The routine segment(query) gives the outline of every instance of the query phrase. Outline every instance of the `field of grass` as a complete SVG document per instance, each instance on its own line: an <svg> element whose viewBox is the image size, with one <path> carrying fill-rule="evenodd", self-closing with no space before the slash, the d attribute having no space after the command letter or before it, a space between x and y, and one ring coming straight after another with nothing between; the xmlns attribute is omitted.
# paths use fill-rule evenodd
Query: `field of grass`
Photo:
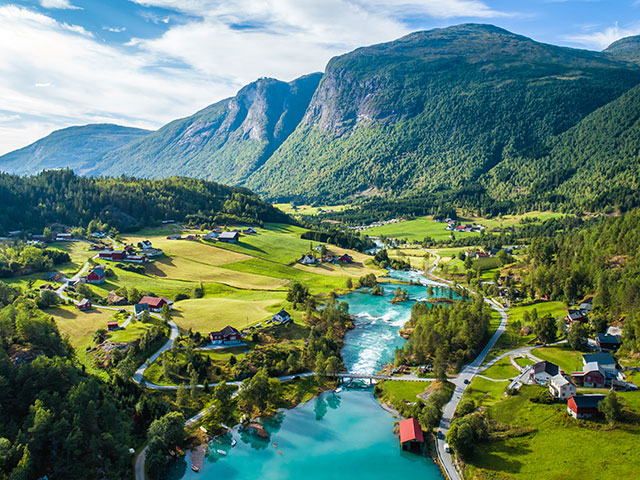
<svg viewBox="0 0 640 480"><path fill-rule="evenodd" d="M97 285L91 285L92 290L101 296L106 297L109 291L118 289L123 286L127 288L136 288L142 292L151 292L158 296L173 299L177 293L185 293L190 294L197 283L187 281L158 278L147 275L142 275L117 268L110 264L109 267L116 275L115 277L109 277L105 283Z"/></svg>
<svg viewBox="0 0 640 480"><path fill-rule="evenodd" d="M464 399L470 398L475 402L476 406L488 406L493 404L501 399L504 392L510 381L493 381L478 377L475 377L467 388L464 394Z"/></svg>
<svg viewBox="0 0 640 480"><path fill-rule="evenodd" d="M423 393L429 385L421 382L386 381L385 381L380 384L382 398L387 402L393 405L399 405L404 401L413 402L417 402L417 396Z"/></svg>
<svg viewBox="0 0 640 480"><path fill-rule="evenodd" d="M582 370L582 357L583 353L571 349L567 344L550 347L543 347L532 350L533 355L542 359L553 363L559 366L564 372L569 374L573 372Z"/></svg>
<svg viewBox="0 0 640 480"><path fill-rule="evenodd" d="M292 215L314 215L318 214L320 209L325 211L332 210L336 212L342 211L349 207L349 205L335 205L331 206L327 205L316 206L304 205L298 205L294 208L291 203L278 203L273 205L285 213Z"/></svg>
<svg viewBox="0 0 640 480"><path fill-rule="evenodd" d="M509 321L516 320L522 321L523 315L526 310L531 315L532 310L536 308L538 317L542 317L550 313L555 319L557 319L565 317L567 313L567 307L563 302L557 301L541 301L530 305L513 307L508 310Z"/></svg>
<svg viewBox="0 0 640 480"><path fill-rule="evenodd" d="M518 370L512 366L508 357L505 357L492 366L481 374L491 378L498 379L510 379L518 375Z"/></svg>
<svg viewBox="0 0 640 480"><path fill-rule="evenodd" d="M71 258L71 262L63 264L58 266L54 266L53 270L61 272L68 276L74 275L86 262L90 258L96 254L88 250L89 244L81 241L74 241L72 242L55 242L48 246L48 248L55 249L67 252Z"/></svg>
<svg viewBox="0 0 640 480"><path fill-rule="evenodd" d="M309 267L302 269L255 258L250 260L228 264L221 267L230 271L251 273L275 278L301 282L308 286L312 294L329 292L334 289L340 289L345 287L347 275L342 278L335 276L329 276L321 274L323 270L316 267Z"/></svg>
<svg viewBox="0 0 640 480"><path fill-rule="evenodd" d="M436 222L433 218L429 216L387 225L367 229L365 233L370 236L383 236L401 239L405 239L411 242L416 241L421 241L426 237L430 237L437 241L451 238L451 232L446 230L447 224L440 222ZM472 236L479 236L479 233L471 232L454 232L455 238L462 238Z"/></svg>
<svg viewBox="0 0 640 480"><path fill-rule="evenodd" d="M534 363L530 358L526 357L517 357L513 360L521 367L525 367Z"/></svg>
<svg viewBox="0 0 640 480"><path fill-rule="evenodd" d="M286 292L265 292L258 295L250 294L185 300L178 302L172 312L172 317L181 329L197 331L204 333L221 329L228 325L234 326L239 329L264 320L273 315L285 302Z"/></svg>
<svg viewBox="0 0 640 480"><path fill-rule="evenodd" d="M506 215L489 219L471 216L464 219L460 219L461 224L462 223L476 222L486 227L490 231L499 228L510 227L521 223L522 219L537 219L536 223L540 223L551 218L559 218L565 216L565 214L552 212L540 212L534 211L516 215Z"/></svg>
<svg viewBox="0 0 640 480"><path fill-rule="evenodd" d="M62 335L68 335L72 346L77 349L84 349L90 342L95 331L101 328L106 328L107 321L111 320L112 316L117 313L112 310L94 308L86 312L81 312L70 306L61 306L45 310L45 312L53 317Z"/></svg>
<svg viewBox="0 0 640 480"><path fill-rule="evenodd" d="M532 433L503 440L479 443L467 469L467 478L488 479L508 478L523 480L579 478L589 480L615 480L625 478L635 478L640 467L640 453L636 447L637 440L640 430L639 425L621 425L611 426L591 421L576 421L568 416L565 404L542 405L533 403L528 400L540 387L524 386L518 395L505 399L489 408L491 418L501 423L516 427L535 428Z"/></svg>

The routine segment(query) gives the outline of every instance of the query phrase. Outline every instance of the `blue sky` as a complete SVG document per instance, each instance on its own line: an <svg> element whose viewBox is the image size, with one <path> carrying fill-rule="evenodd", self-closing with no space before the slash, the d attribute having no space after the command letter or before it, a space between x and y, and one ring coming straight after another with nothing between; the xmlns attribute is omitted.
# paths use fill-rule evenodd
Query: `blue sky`
<svg viewBox="0 0 640 480"><path fill-rule="evenodd" d="M539 41L599 51L618 38L640 33L640 0L29 0L0 1L0 154L32 142L58 128L89 123L108 122L154 129L173 119L190 114L237 91L242 86L264 75L289 80L309 72L322 71L331 57L356 47L391 40L413 31L469 22L491 23Z"/></svg>

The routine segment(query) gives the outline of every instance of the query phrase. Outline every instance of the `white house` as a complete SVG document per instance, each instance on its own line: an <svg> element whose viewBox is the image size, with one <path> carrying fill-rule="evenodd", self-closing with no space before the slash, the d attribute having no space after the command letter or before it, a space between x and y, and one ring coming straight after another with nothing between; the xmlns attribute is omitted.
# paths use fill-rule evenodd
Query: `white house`
<svg viewBox="0 0 640 480"><path fill-rule="evenodd" d="M541 385L548 385L553 377L560 373L559 367L551 362L543 361L530 366L530 372L529 383Z"/></svg>
<svg viewBox="0 0 640 480"><path fill-rule="evenodd" d="M549 384L549 391L553 398L557 400L566 400L570 398L576 394L576 386L562 374L558 374L551 378Z"/></svg>
<svg viewBox="0 0 640 480"><path fill-rule="evenodd" d="M305 265L312 265L317 263L317 259L312 255L308 254L307 255L303 255L298 261L298 263Z"/></svg>
<svg viewBox="0 0 640 480"><path fill-rule="evenodd" d="M272 316L272 322L284 324L291 322L292 322L292 319L289 313L284 310L281 310L281 311Z"/></svg>

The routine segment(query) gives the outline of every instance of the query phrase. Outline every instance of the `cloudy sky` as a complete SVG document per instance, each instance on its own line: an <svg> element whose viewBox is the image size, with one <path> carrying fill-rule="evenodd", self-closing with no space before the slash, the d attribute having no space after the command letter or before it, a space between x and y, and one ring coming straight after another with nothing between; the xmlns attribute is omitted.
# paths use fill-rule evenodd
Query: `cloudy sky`
<svg viewBox="0 0 640 480"><path fill-rule="evenodd" d="M331 57L359 46L391 40L412 31L468 22L491 23L544 42L600 50L618 38L640 33L640 0L60 0L0 1L0 154L22 147L59 128L90 123L107 122L153 129L235 93L243 85L263 76L289 80L310 72L321 71Z"/></svg>

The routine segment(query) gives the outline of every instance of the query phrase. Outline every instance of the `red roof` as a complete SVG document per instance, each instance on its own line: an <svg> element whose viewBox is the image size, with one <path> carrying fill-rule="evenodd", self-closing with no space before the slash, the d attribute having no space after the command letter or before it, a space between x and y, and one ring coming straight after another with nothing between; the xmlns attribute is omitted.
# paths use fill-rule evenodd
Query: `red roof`
<svg viewBox="0 0 640 480"><path fill-rule="evenodd" d="M168 304L171 302L165 298L161 297L161 298L145 296L140 300L139 304L145 304L149 305L150 308L161 308L164 304Z"/></svg>
<svg viewBox="0 0 640 480"><path fill-rule="evenodd" d="M423 433L419 423L417 419L413 418L409 418L404 420L399 423L400 437L401 444L410 441L417 441L424 442Z"/></svg>

